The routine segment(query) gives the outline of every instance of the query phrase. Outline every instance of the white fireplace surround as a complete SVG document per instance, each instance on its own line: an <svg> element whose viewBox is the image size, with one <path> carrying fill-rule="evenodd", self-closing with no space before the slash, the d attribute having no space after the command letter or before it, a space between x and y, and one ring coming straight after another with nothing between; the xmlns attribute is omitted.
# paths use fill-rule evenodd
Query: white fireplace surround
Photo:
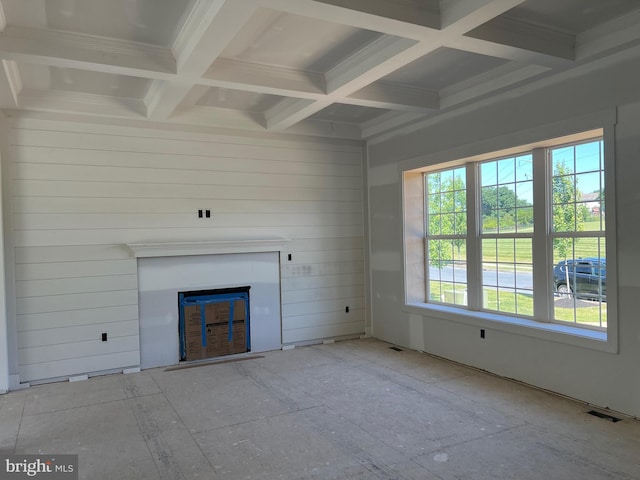
<svg viewBox="0 0 640 480"><path fill-rule="evenodd" d="M203 242L170 242L127 244L138 261L138 283L141 367L148 368L178 364L179 360L178 321L178 292L250 286L250 308L251 352L260 352L279 349L282 344L280 298L280 250L287 240L282 237L256 240L222 240Z"/></svg>

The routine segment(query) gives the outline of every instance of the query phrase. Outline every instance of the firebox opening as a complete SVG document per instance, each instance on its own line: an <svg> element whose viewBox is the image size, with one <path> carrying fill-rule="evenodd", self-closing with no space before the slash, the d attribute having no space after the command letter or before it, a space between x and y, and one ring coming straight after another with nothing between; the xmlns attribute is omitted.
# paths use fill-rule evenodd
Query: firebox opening
<svg viewBox="0 0 640 480"><path fill-rule="evenodd" d="M250 286L182 292L178 292L180 357L181 361L190 361L248 352L251 350L250 341L250 319L249 296Z"/></svg>

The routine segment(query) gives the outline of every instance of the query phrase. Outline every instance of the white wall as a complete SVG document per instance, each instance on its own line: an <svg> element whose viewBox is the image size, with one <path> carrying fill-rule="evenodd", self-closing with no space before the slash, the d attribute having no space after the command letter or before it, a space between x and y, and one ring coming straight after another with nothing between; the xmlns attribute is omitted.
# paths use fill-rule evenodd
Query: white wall
<svg viewBox="0 0 640 480"><path fill-rule="evenodd" d="M441 120L433 120L395 137L374 139L368 147L368 171L370 204L371 306L374 336L408 347L420 348L429 352L635 416L640 416L640 325L637 314L640 296L640 256L638 248L640 225L637 219L640 208L640 127L640 60L636 58L609 64L594 72L585 67L580 75L573 73L561 82L542 81L535 90L529 88L514 92L504 97L446 114ZM573 119L594 112L617 109L617 122L615 133L617 225L607 225L616 229L618 264L619 351L612 353L507 332L499 328L487 330L486 339L482 340L476 327L468 324L421 315L403 307L401 189L400 163L423 157L447 159L451 151L463 154L484 153L520 144L524 132L555 123L571 125Z"/></svg>
<svg viewBox="0 0 640 480"><path fill-rule="evenodd" d="M9 380L10 376L9 355L9 339L8 335L9 331L8 324L9 326L6 304L6 296L5 261L4 236L0 236L0 393L8 392L10 384ZM0 213L2 212L2 208L4 192L3 182L2 182L4 175L0 167ZM3 144L2 139L2 135L0 135L0 159L5 156L7 149L1 147ZM4 116L0 111L0 132L5 132L4 123L5 121ZM0 226L3 222L4 215L0 215Z"/></svg>
<svg viewBox="0 0 640 480"><path fill-rule="evenodd" d="M262 135L244 136L145 128L41 114L21 114L9 120L8 139L11 148L9 158L3 158L11 172L11 204L4 207L13 214L19 373L21 382L138 365L140 361L136 261L122 244L164 241L199 241L229 238L243 239L279 236L292 239L287 245L293 259L281 261L283 342L290 343L364 332L364 291L362 189L362 147L360 143ZM197 209L211 209L212 219L197 219ZM101 343L99 333L109 331L109 342Z"/></svg>

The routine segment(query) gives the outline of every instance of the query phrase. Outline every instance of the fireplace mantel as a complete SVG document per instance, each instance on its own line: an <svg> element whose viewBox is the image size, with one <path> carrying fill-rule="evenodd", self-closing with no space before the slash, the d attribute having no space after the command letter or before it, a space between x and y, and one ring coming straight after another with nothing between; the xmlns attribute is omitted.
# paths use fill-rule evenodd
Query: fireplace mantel
<svg viewBox="0 0 640 480"><path fill-rule="evenodd" d="M283 237L268 237L270 238L246 239L231 239L187 242L160 242L134 243L126 244L126 246L136 258L147 257L161 257L195 255L226 254L280 251L286 243L291 240Z"/></svg>

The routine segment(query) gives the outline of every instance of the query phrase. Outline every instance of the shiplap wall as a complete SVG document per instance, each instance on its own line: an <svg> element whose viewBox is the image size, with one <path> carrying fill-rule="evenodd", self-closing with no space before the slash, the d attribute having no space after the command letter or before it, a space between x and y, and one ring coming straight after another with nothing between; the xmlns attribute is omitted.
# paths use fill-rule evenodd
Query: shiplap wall
<svg viewBox="0 0 640 480"><path fill-rule="evenodd" d="M11 190L16 266L16 303L20 381L29 381L139 365L137 266L124 244L137 242L194 241L227 238L241 239L280 236L292 239L286 247L293 259L281 258L281 283L283 344L362 333L365 323L362 179L362 146L351 142L258 136L236 136L102 125L26 114L12 119L9 125ZM212 219L197 219L197 209L212 209ZM109 342L100 342L100 332L109 332Z"/></svg>

